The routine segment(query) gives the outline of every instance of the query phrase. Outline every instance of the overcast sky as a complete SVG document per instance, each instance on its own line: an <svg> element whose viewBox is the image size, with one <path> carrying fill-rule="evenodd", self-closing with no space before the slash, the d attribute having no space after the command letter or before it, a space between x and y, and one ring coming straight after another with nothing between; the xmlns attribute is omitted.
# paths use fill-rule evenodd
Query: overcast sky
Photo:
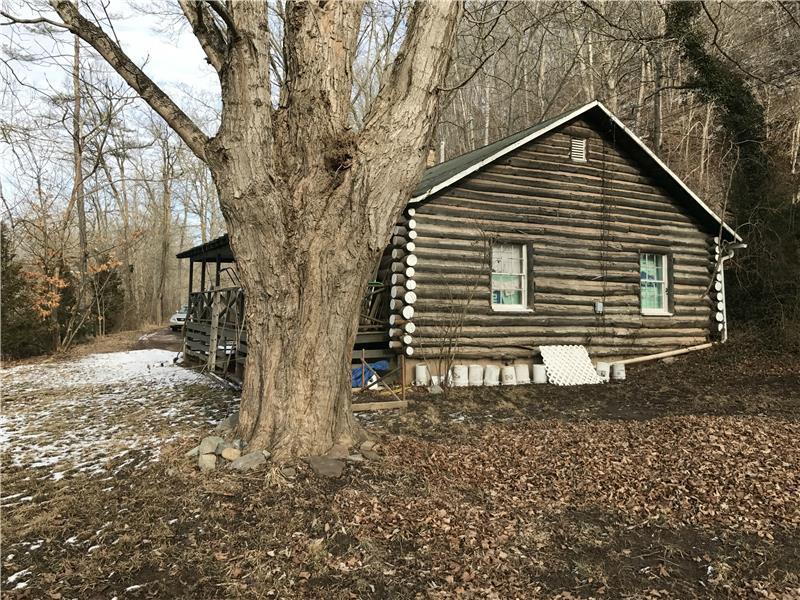
<svg viewBox="0 0 800 600"><path fill-rule="evenodd" d="M135 62L181 106L187 103L186 91L218 103L219 83L213 68L207 64L201 47L181 16L176 1L170 5L175 16L148 14L137 8L139 0L111 0L109 11L115 32L124 51ZM65 33L57 35L57 40L23 25L0 26L0 48L2 79L0 118L13 126L27 121L26 114L41 112L46 97L58 92L69 92L71 85L72 37ZM13 177L14 163L10 146L0 141L0 179L6 199L13 201L15 195L25 192ZM42 15L58 22L58 18L41 0L33 0L33 8L28 2L0 0L3 11L25 19ZM28 55L32 60L20 61L12 59L19 52ZM83 43L84 56L88 56L90 49ZM111 29L104 23L104 29L111 34Z"/></svg>
<svg viewBox="0 0 800 600"><path fill-rule="evenodd" d="M146 14L125 0L111 0L109 12L115 32L127 54L152 78L167 91L174 91L180 84L218 95L219 86L214 71L206 62L201 47L182 18L168 15ZM71 59L71 37L67 35L58 36L66 42L60 46L61 55L53 59L45 58L46 54L55 54L56 47L44 36L28 31L23 26L3 27L3 41L31 52L42 58L34 64L25 65L23 73L16 69L16 75L31 83L61 87L67 78ZM3 1L2 5L5 11L16 15L28 17L36 16L36 12L19 0L12 2ZM45 9L40 14L57 21L59 17ZM111 34L110 28L104 22L104 29ZM178 12L177 1L171 10Z"/></svg>

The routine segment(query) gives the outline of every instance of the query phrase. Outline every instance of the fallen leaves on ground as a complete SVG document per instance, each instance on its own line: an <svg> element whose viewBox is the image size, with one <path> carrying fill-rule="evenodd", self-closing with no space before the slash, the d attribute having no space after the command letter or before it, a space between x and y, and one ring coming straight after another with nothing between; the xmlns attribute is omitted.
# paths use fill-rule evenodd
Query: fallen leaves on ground
<svg viewBox="0 0 800 600"><path fill-rule="evenodd" d="M157 462L137 460L137 468L107 469L103 476L80 471L55 481L42 468L4 468L3 496L31 497L3 510L3 593L12 598L520 598L800 598L800 390L797 358L787 357L762 378L737 370L735 357L717 354L635 370L625 385L561 389L531 385L508 390L463 390L443 399L418 394L410 411L366 415L365 420L379 437L381 460L350 466L342 480L319 480L300 462L295 480L280 480L273 470L245 475L219 472L203 477L182 455L202 432L166 446ZM5 465L14 445L2 448Z"/></svg>

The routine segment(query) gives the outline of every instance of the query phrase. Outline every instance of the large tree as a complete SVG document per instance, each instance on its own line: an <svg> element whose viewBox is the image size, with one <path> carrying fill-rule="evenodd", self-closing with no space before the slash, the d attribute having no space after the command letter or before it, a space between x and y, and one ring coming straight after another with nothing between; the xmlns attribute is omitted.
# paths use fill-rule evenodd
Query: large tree
<svg viewBox="0 0 800 600"><path fill-rule="evenodd" d="M182 11L220 80L222 108L220 129L211 138L130 58L113 38L69 0L49 0L61 21L41 18L65 28L93 47L211 169L247 299L248 351L240 417L240 432L253 448L269 448L277 458L324 453L333 443L350 441L356 430L350 407L350 355L357 330L359 307L368 279L421 172L436 117L440 85L447 71L462 4L443 0L415 3L408 17L404 40L357 132L350 124L353 66L364 1L288 1L283 10L283 55L275 61L266 1L179 0ZM271 68L282 63L280 102L276 109L272 103Z"/></svg>

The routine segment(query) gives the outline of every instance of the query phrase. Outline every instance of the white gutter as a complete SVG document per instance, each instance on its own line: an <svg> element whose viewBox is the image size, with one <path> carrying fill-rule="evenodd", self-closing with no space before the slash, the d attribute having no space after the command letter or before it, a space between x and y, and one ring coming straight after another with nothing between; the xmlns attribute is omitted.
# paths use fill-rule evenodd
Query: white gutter
<svg viewBox="0 0 800 600"><path fill-rule="evenodd" d="M728 244L725 249L726 251L724 255L720 257L718 271L721 275L722 293L723 302L725 303L725 309L723 312L723 324L722 337L720 343L725 343L728 338L727 311L727 297L725 283L724 263L733 257L736 249L743 249L747 247L747 244L741 243L737 244Z"/></svg>

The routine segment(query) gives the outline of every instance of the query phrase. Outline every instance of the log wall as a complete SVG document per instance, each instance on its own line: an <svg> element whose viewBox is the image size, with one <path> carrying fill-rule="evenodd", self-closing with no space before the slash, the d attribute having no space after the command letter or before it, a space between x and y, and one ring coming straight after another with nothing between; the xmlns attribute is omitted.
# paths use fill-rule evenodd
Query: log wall
<svg viewBox="0 0 800 600"><path fill-rule="evenodd" d="M585 344L593 356L637 356L707 342L715 329L713 303L704 296L713 272L714 233L705 233L684 200L671 194L634 156L586 122L578 120L521 148L430 199L416 205L416 286L414 358L431 358L442 355L443 338L452 336L453 321L459 322L457 359L498 359L502 356L530 357L541 344ZM489 248L490 241L528 244L528 270L531 312L522 313L495 312L491 309ZM639 252L668 254L672 264L672 316L642 316L639 297ZM570 136L587 138L587 163L576 163L569 159ZM605 314L594 314L594 302L603 301Z"/></svg>

